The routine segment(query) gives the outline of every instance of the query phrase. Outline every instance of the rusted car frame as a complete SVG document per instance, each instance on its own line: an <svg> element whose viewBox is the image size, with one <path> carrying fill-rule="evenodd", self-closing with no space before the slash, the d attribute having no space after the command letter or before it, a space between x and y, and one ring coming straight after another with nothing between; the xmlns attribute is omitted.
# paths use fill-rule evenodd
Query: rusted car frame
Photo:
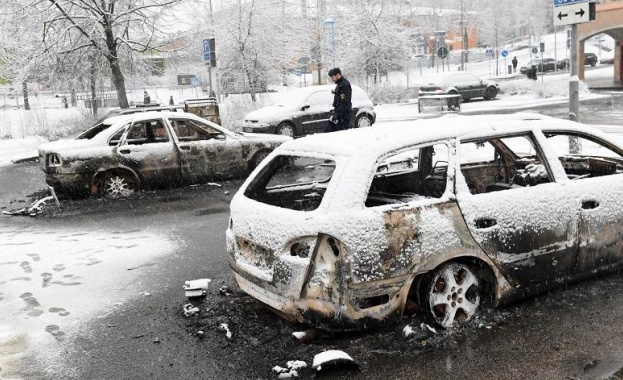
<svg viewBox="0 0 623 380"><path fill-rule="evenodd" d="M619 205L623 195L623 149L598 131L572 122L535 115L518 114L505 120L495 116L481 117L449 116L411 126L374 128L333 134L330 141L314 136L284 144L248 178L232 201L230 224L226 234L230 265L238 287L289 320L308 323L327 329L360 329L399 320L412 305L418 305L432 322L447 328L470 320L482 306L496 306L619 266L623 260L623 211ZM576 139L581 140L579 151L566 151Z"/></svg>
<svg viewBox="0 0 623 380"><path fill-rule="evenodd" d="M39 148L40 161L46 176L46 182L61 193L78 192L94 195L125 196L137 190L196 183L204 181L245 176L276 147L290 138L280 136L270 136L235 133L190 113L160 111L119 116L104 120L72 140L65 140L43 144Z"/></svg>

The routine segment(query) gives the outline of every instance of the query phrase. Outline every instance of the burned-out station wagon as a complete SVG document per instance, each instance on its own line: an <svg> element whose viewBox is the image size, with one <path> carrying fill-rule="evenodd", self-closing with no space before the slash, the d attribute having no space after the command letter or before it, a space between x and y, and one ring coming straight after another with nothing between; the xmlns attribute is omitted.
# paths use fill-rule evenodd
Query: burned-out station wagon
<svg viewBox="0 0 623 380"><path fill-rule="evenodd" d="M127 196L136 190L195 183L210 180L245 176L254 168L277 146L291 138L284 136L258 135L233 132L209 121L189 113L161 111L138 113L105 119L73 139L63 140L42 144L39 148L39 159L46 176L46 182L60 192L82 192L94 195Z"/></svg>
<svg viewBox="0 0 623 380"><path fill-rule="evenodd" d="M483 305L496 306L617 267L623 260L623 148L598 130L575 122L533 114L478 116L447 115L440 118L333 133L329 137L317 135L287 142L274 151L248 178L231 201L231 216L226 234L229 262L238 287L289 320L308 323L328 329L359 329L401 319L408 304L418 304L432 322L447 328L472 319Z"/></svg>

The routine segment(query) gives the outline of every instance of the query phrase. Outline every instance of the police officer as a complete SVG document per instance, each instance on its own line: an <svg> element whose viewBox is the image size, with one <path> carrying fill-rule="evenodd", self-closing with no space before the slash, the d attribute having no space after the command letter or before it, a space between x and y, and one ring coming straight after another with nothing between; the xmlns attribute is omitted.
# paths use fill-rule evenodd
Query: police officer
<svg viewBox="0 0 623 380"><path fill-rule="evenodd" d="M327 128L327 132L342 130L349 128L352 116L352 105L351 101L352 93L352 89L349 81L343 77L340 68L332 68L328 73L332 80L336 85L335 89L332 91L334 95L333 106L333 110L331 114Z"/></svg>

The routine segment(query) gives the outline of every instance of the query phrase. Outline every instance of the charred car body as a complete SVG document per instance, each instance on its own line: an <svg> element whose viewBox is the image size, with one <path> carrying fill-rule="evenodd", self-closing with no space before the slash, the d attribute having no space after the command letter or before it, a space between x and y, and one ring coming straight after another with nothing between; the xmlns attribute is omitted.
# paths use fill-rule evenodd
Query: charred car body
<svg viewBox="0 0 623 380"><path fill-rule="evenodd" d="M126 196L137 190L192 183L208 180L243 176L247 174L276 147L291 138L283 136L272 136L235 133L190 113L161 111L140 113L109 118L94 126L73 139L63 140L42 144L39 148L39 159L46 176L46 182L60 192L88 192L93 195Z"/></svg>
<svg viewBox="0 0 623 380"><path fill-rule="evenodd" d="M226 233L228 257L237 286L291 321L305 322L328 329L359 329L401 319L407 305L416 302L432 322L446 328L471 319L483 305L496 306L618 266L623 260L623 149L595 129L571 121L530 114L471 116L452 115L393 126L376 127L334 133L329 141L318 135L291 141L277 148L249 177L232 200L229 227Z"/></svg>

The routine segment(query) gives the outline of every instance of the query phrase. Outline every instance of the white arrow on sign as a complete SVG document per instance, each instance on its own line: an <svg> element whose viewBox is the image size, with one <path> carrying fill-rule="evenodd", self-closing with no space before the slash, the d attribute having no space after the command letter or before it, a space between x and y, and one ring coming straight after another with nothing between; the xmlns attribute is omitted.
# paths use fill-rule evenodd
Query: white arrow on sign
<svg viewBox="0 0 623 380"><path fill-rule="evenodd" d="M567 5L555 7L554 10L554 26L573 24L587 22L589 21L589 2L584 2L582 3L575 3Z"/></svg>

